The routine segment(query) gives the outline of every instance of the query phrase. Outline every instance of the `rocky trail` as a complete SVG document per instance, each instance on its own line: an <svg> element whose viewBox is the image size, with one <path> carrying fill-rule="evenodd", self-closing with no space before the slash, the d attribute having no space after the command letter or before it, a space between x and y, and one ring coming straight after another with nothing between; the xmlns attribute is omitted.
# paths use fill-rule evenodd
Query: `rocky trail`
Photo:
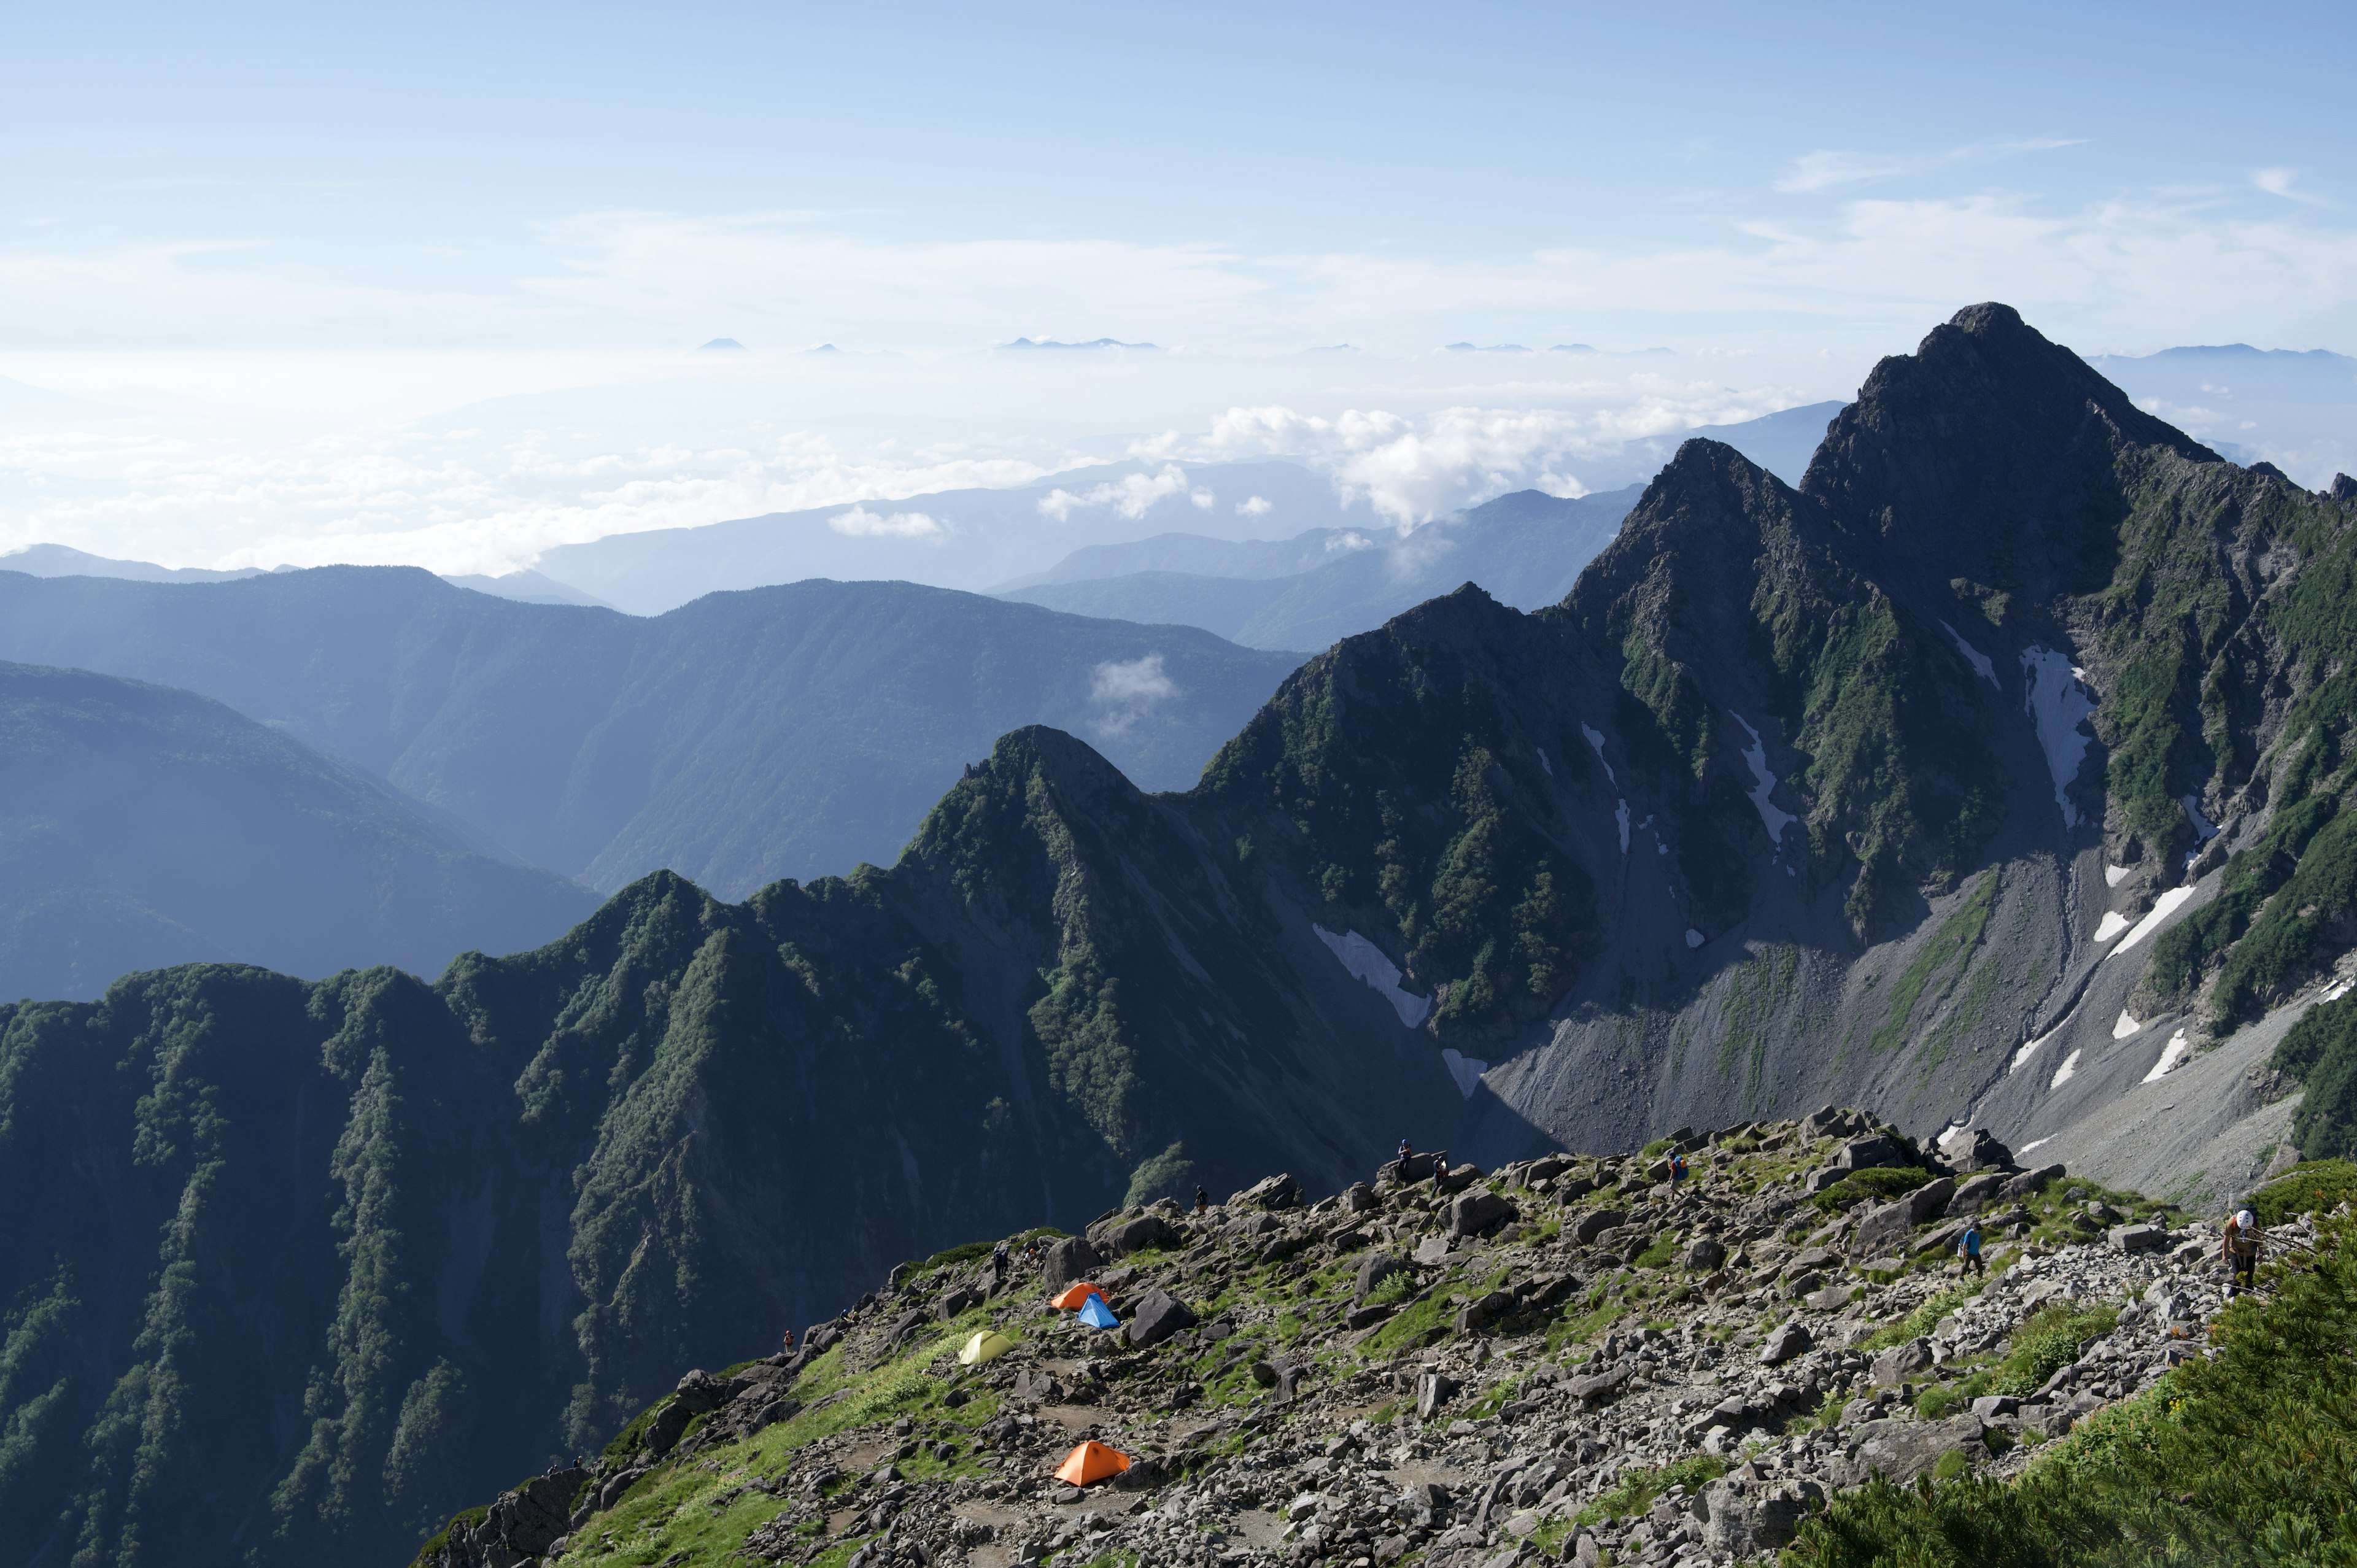
<svg viewBox="0 0 2357 1568"><path fill-rule="evenodd" d="M1034 1233L902 1268L844 1317L811 1329L798 1350L715 1375L694 1370L592 1463L554 1471L459 1519L420 1556L432 1568L530 1563L1089 1564L1423 1563L1501 1568L1543 1560L1697 1564L1771 1553L1828 1495L1869 1478L2014 1472L2040 1446L2204 1348L2204 1326L2224 1302L2215 1232L2158 1203L2096 1187L2057 1166L2021 1171L1986 1136L1928 1155L1859 1112L1829 1109L1809 1118L1663 1141L1632 1157L1544 1159L1488 1174L1459 1166L1437 1181L1421 1156L1313 1205L1290 1177L1274 1177L1199 1214L1168 1203L1106 1215L1082 1238ZM1091 1438L1131 1456L1127 1473L1086 1489L1053 1478L1068 1450ZM1077 1279L1101 1285L1122 1326L1090 1330L1048 1302ZM1985 1229L1988 1273L1964 1279L1952 1249L1967 1216ZM990 1328L1014 1342L994 1360L962 1366L958 1348ZM2274 1233L2278 1248L2309 1243L2298 1221ZM1683 1149L1691 1175L1672 1184L1668 1155Z"/></svg>

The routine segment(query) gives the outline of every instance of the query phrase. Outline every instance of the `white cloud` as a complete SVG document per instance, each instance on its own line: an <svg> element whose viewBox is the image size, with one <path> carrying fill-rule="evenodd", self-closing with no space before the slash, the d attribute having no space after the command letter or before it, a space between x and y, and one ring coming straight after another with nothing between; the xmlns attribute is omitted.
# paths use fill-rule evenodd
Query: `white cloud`
<svg viewBox="0 0 2357 1568"><path fill-rule="evenodd" d="M1208 510L1216 500L1209 490L1190 490L1184 471L1176 466L1165 466L1158 473L1133 473L1118 480L1103 482L1078 493L1057 487L1037 503L1039 513L1059 522L1068 521L1073 511L1086 508L1110 507L1118 516L1134 521L1143 517L1157 501L1185 494L1198 509Z"/></svg>
<svg viewBox="0 0 2357 1568"><path fill-rule="evenodd" d="M854 537L913 538L941 539L949 532L943 522L921 512L897 512L883 516L860 506L828 519L828 527L835 532Z"/></svg>
<svg viewBox="0 0 2357 1568"><path fill-rule="evenodd" d="M1254 495L1238 503L1234 510L1239 516L1258 517L1265 515L1273 510L1272 503L1264 497Z"/></svg>
<svg viewBox="0 0 2357 1568"><path fill-rule="evenodd" d="M2286 167L2270 167L2255 171L2252 177L2252 184L2263 191L2295 202L2319 207L2330 205L2321 199L2295 188L2295 172Z"/></svg>
<svg viewBox="0 0 2357 1568"><path fill-rule="evenodd" d="M1786 193L1812 193L1872 183L1909 174L1921 174L1947 166L1985 162L2079 145L2071 139L2029 138L1971 144L1935 153L1908 156L1832 149L1816 149L1795 159L1789 173L1773 182L1773 189Z"/></svg>
<svg viewBox="0 0 2357 1568"><path fill-rule="evenodd" d="M1107 661L1098 664L1092 672L1091 700L1101 711L1097 727L1103 733L1122 735L1162 703L1178 694L1178 687L1165 671L1163 656L1158 650L1128 661Z"/></svg>

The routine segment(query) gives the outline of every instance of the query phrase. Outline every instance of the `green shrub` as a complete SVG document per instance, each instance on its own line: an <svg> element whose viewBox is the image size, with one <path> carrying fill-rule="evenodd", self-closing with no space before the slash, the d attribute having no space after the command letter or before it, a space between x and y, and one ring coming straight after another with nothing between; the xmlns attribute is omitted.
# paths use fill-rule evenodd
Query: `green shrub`
<svg viewBox="0 0 2357 1568"><path fill-rule="evenodd" d="M1683 1486L1695 1492L1732 1467L1729 1460L1703 1453L1658 1467L1624 1472L1614 1490L1602 1495L1581 1509L1576 1522L1588 1524L1645 1513L1660 1495L1674 1486Z"/></svg>
<svg viewBox="0 0 2357 1568"><path fill-rule="evenodd" d="M2076 1360L2082 1342L2109 1333L2117 1322L2117 1312L2107 1308L2075 1311L2058 1304L2050 1304L2039 1309L2013 1333L2011 1351L1997 1369L1992 1386L1998 1392L2024 1398L2033 1393L2063 1367Z"/></svg>
<svg viewBox="0 0 2357 1568"><path fill-rule="evenodd" d="M1811 1200L1820 1208L1846 1209L1867 1198L1885 1201L1927 1184L1932 1178L1930 1171L1915 1166L1872 1167L1855 1171L1814 1195Z"/></svg>
<svg viewBox="0 0 2357 1568"><path fill-rule="evenodd" d="M2299 1214L2328 1211L2345 1200L2357 1201L2357 1165L2343 1159L2304 1161L2282 1177L2259 1189L2251 1198L2251 1207L2263 1226L2273 1226Z"/></svg>
<svg viewBox="0 0 2357 1568"><path fill-rule="evenodd" d="M2245 1295L2212 1328L2219 1354L2173 1369L2147 1394L2095 1413L2065 1439L2044 1445L2017 1482L1969 1477L1898 1486L1882 1479L1833 1499L1782 1555L1786 1568L2125 1568L2143 1564L2231 1564L2259 1568L2332 1568L2357 1559L2357 1260L2348 1243L2357 1226L2332 1219L2313 1264L2287 1271L2272 1299ZM2018 1337L2017 1359L2076 1331L2060 1312L2047 1312L2036 1331Z"/></svg>

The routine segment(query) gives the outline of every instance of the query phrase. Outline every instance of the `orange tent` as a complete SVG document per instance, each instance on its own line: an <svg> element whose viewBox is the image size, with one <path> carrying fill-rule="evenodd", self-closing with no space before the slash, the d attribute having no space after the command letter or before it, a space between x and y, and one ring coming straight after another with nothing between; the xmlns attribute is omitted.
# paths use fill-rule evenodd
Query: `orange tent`
<svg viewBox="0 0 2357 1568"><path fill-rule="evenodd" d="M1051 1305L1060 1310L1077 1311L1092 1295L1103 1298L1103 1292L1097 1285L1084 1281L1074 1283L1054 1299Z"/></svg>
<svg viewBox="0 0 2357 1568"><path fill-rule="evenodd" d="M1095 1441L1086 1441L1072 1449L1055 1473L1057 1478L1071 1486L1084 1487L1126 1471L1132 1464L1128 1456Z"/></svg>

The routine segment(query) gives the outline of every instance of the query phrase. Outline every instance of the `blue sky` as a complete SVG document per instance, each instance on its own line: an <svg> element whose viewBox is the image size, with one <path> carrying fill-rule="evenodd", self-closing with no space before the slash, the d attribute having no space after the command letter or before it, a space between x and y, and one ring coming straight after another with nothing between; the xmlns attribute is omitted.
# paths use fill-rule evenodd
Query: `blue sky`
<svg viewBox="0 0 2357 1568"><path fill-rule="evenodd" d="M1401 350L1458 337L1672 342L1770 338L1851 342L1997 294L2091 349L2149 350L2201 331L2350 349L2357 247L2351 222L2350 8L2140 6L116 6L17 7L0 85L2 347L665 348L687 334L911 349L979 344L1025 333L1130 337L1218 350L1296 348L1333 337Z"/></svg>
<svg viewBox="0 0 2357 1568"><path fill-rule="evenodd" d="M1025 480L1127 454L1156 464L1275 454L1363 478L1407 521L1522 484L1574 490L1614 444L1850 394L1867 370L1969 302L1998 297L2081 352L2136 354L2201 341L2357 352L2357 180L2352 173L2352 8L2136 6L678 5L126 6L14 6L0 59L0 551L43 540L186 565L401 560L470 573L526 565L546 546L624 531ZM2269 427L2246 390L2161 412L2319 483L2357 459L2341 407ZM1020 359L992 344L1106 337L1163 345L1163 354ZM754 350L729 362L689 350L723 335ZM1449 354L1460 341L1535 353Z"/></svg>

